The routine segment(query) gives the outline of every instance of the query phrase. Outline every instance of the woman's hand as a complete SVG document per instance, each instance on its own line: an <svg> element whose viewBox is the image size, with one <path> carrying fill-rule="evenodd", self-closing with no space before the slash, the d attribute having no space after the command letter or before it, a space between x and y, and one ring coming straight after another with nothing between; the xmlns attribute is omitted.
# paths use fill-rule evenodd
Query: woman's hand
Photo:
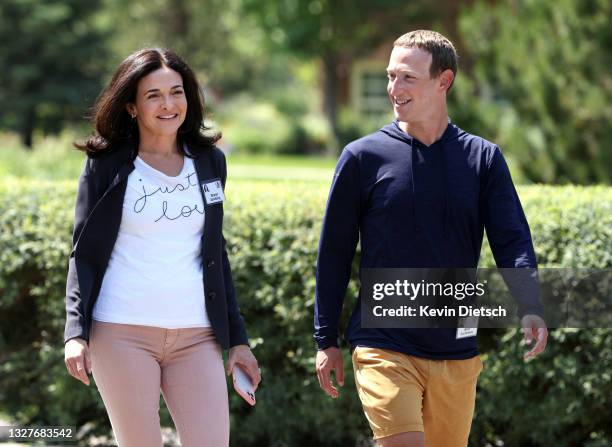
<svg viewBox="0 0 612 447"><path fill-rule="evenodd" d="M229 352L229 357L226 369L228 375L232 374L235 365L240 365L251 380L256 390L261 380L261 376L257 361L250 349L249 345L238 345L231 348Z"/></svg>
<svg viewBox="0 0 612 447"><path fill-rule="evenodd" d="M88 374L91 373L91 362L89 350L87 342L84 340L79 338L75 338L68 341L65 345L65 363L69 373L75 378L86 385L90 384Z"/></svg>

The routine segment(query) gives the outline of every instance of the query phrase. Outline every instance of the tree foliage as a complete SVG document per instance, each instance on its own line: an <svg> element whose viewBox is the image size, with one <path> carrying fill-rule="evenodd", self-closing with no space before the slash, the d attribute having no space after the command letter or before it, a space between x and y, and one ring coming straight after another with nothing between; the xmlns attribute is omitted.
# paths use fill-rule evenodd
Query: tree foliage
<svg viewBox="0 0 612 447"><path fill-rule="evenodd" d="M337 146L340 139L340 131L338 127L338 111L339 79L347 77L351 62L357 56L365 56L383 42L406 32L406 23L425 17L429 11L424 2L408 2L400 0L338 0L284 0L280 1L266 0L243 0L243 6L246 13L255 17L268 36L273 48L281 49L309 58L315 58L321 61L323 78L322 87L324 109L334 140L331 146Z"/></svg>
<svg viewBox="0 0 612 447"><path fill-rule="evenodd" d="M612 3L606 0L575 1L571 0L545 1L518 0L510 2L499 2L494 5L482 1L462 13L460 20L461 34L471 52L470 57L475 61L472 87L476 97L483 132L508 151L519 168L531 181L561 183L573 182L584 184L602 182L609 183L612 179L612 153L608 147L612 139L612 29L610 22Z"/></svg>
<svg viewBox="0 0 612 447"><path fill-rule="evenodd" d="M205 87L213 89L216 94L241 92L247 89L257 89L262 78L273 78L279 71L276 66L271 70L271 59L275 56L268 53L262 45L264 38L263 33L250 17L246 17L241 14L241 0L134 0L128 3L121 0L105 0L105 12L112 21L115 31L112 37L112 46L116 59L120 60L139 48L157 46L171 48L181 55L197 73L199 80Z"/></svg>
<svg viewBox="0 0 612 447"><path fill-rule="evenodd" d="M107 55L105 44L107 36L106 30L97 19L101 4L100 0L83 1L79 0L50 0L43 2L35 0L3 0L0 4L0 63L3 71L0 77L0 126L20 132L25 143L30 146L34 129L59 131L67 119L82 117L100 89Z"/></svg>
<svg viewBox="0 0 612 447"><path fill-rule="evenodd" d="M349 94L346 90L354 61L371 55L371 51L409 30L420 28L436 29L452 39L460 54L460 71L449 101L452 120L468 131L482 135L501 146L521 180L551 183L610 183L612 179L612 152L607 147L612 140L612 26L612 3L606 0L558 1L515 0L508 2L477 1L460 4L451 0L436 2L389 0L135 0L128 2L120 0L5 0L0 3L0 61L5 69L0 77L0 128L18 131L29 145L34 131L56 132L69 123L81 120L115 66L132 51L145 46L166 46L176 49L193 66L205 88L208 104L262 102L284 116L271 128L281 128L289 120L296 136L288 139L293 147L281 151L332 149L354 129L355 138L370 130L363 118L339 108ZM318 66L307 86L296 75L300 68L300 60ZM258 127L228 106L236 118L222 122L227 128ZM316 142L303 127L316 129ZM316 115L316 126L302 126ZM320 97L314 93L319 76Z"/></svg>

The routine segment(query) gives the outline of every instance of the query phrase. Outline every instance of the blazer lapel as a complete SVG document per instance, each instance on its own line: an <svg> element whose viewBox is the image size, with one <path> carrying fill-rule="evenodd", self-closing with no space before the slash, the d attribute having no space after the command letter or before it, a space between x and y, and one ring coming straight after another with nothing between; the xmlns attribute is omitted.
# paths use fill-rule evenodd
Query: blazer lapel
<svg viewBox="0 0 612 447"><path fill-rule="evenodd" d="M203 236L205 240L216 234L221 234L221 225L223 217L223 203L208 204L203 190L203 184L216 180L220 180L221 173L217 169L210 151L204 151L194 158L194 164L198 179L198 182L205 210L205 214Z"/></svg>
<svg viewBox="0 0 612 447"><path fill-rule="evenodd" d="M126 180L129 175L135 168L134 164L130 160L130 162L124 164L114 178L111 183L109 187L109 191L111 189L121 182L125 180Z"/></svg>

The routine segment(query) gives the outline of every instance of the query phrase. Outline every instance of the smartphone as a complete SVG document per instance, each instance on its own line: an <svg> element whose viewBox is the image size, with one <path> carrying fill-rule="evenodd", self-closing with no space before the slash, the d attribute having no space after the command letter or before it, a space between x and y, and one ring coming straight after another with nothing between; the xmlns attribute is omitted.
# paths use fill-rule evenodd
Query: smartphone
<svg viewBox="0 0 612 447"><path fill-rule="evenodd" d="M256 403L255 394L255 390L250 378L246 373L239 365L235 365L233 369L233 385L236 392L248 403L253 407Z"/></svg>

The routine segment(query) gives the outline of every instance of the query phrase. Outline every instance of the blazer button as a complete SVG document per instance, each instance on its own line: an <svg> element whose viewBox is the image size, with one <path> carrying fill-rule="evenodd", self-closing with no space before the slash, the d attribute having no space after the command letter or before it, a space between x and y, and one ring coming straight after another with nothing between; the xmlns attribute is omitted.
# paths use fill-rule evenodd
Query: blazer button
<svg viewBox="0 0 612 447"><path fill-rule="evenodd" d="M208 295L210 300L214 300L216 296L216 293L214 291L210 291Z"/></svg>
<svg viewBox="0 0 612 447"><path fill-rule="evenodd" d="M207 262L207 267L210 268L214 266L215 264L214 260L210 259Z"/></svg>

